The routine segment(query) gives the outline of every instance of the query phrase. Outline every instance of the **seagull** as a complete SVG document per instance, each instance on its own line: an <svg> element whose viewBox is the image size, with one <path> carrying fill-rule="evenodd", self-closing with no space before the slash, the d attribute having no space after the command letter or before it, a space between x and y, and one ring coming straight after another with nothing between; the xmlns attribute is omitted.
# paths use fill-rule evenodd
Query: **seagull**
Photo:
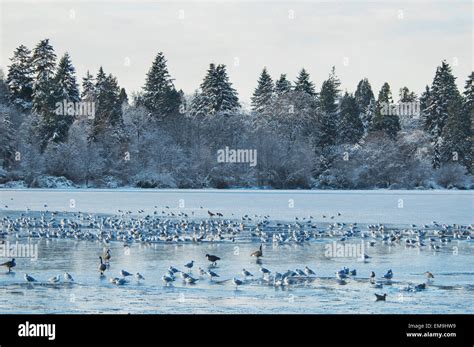
<svg viewBox="0 0 474 347"><path fill-rule="evenodd" d="M192 260L192 261L184 265L186 268L190 269L192 268L194 264L194 260Z"/></svg>
<svg viewBox="0 0 474 347"><path fill-rule="evenodd" d="M173 273L177 273L180 272L178 269L171 266L170 266L168 270Z"/></svg>
<svg viewBox="0 0 474 347"><path fill-rule="evenodd" d="M434 279L434 276L431 272L427 271L426 270L425 274L428 279Z"/></svg>
<svg viewBox="0 0 474 347"><path fill-rule="evenodd" d="M29 275L25 273L24 278L27 282L36 282L36 278L35 280L32 276L29 276Z"/></svg>
<svg viewBox="0 0 474 347"><path fill-rule="evenodd" d="M393 277L393 273L391 269L389 269L387 273L383 276L385 279L392 279Z"/></svg>
<svg viewBox="0 0 474 347"><path fill-rule="evenodd" d="M220 257L213 255L205 254L207 255L205 255L208 260L209 261L213 264L216 265L216 262L221 259Z"/></svg>
<svg viewBox="0 0 474 347"><path fill-rule="evenodd" d="M382 295L380 294L375 293L376 299L376 301L386 301L386 298L387 294L386 293Z"/></svg>
<svg viewBox="0 0 474 347"><path fill-rule="evenodd" d="M314 275L315 277L316 273L307 266L305 266L304 271L304 273L308 276Z"/></svg>
<svg viewBox="0 0 474 347"><path fill-rule="evenodd" d="M258 258L263 256L262 245L262 243L259 248L260 249L252 253L251 254L252 257L256 257Z"/></svg>
<svg viewBox="0 0 474 347"><path fill-rule="evenodd" d="M123 278L114 278L110 280L111 282L112 283L116 285L122 285L128 282Z"/></svg>
<svg viewBox="0 0 474 347"><path fill-rule="evenodd" d="M50 278L49 281L49 282L54 283L58 283L60 280L60 275L56 275L56 276Z"/></svg>
<svg viewBox="0 0 474 347"><path fill-rule="evenodd" d="M218 274L210 270L207 272L207 275L210 277L211 281L213 277L220 277Z"/></svg>
<svg viewBox="0 0 474 347"><path fill-rule="evenodd" d="M266 275L267 273L267 275L271 273L271 271L263 267L261 267L259 271L262 272L263 275Z"/></svg>
<svg viewBox="0 0 474 347"><path fill-rule="evenodd" d="M122 269L121 272L122 277L132 276L132 274Z"/></svg>
<svg viewBox="0 0 474 347"><path fill-rule="evenodd" d="M103 260L101 256L99 256L100 261L99 270L102 276L107 267L106 266L104 262L103 264Z"/></svg>
<svg viewBox="0 0 474 347"><path fill-rule="evenodd" d="M65 281L69 281L73 282L74 280L72 276L67 272L66 271L63 275Z"/></svg>
<svg viewBox="0 0 474 347"><path fill-rule="evenodd" d="M174 278L171 277L165 274L165 275L162 276L163 283L164 281L166 284L167 285L175 280L174 279Z"/></svg>
<svg viewBox="0 0 474 347"><path fill-rule="evenodd" d="M207 274L207 272L200 267L198 269L200 276L206 276Z"/></svg>
<svg viewBox="0 0 474 347"><path fill-rule="evenodd" d="M135 275L135 277L138 281L141 280L145 280L145 279L141 274L137 272Z"/></svg>
<svg viewBox="0 0 474 347"><path fill-rule="evenodd" d="M237 288L238 286L243 284L243 281L234 277L233 279L233 283L236 287Z"/></svg>
<svg viewBox="0 0 474 347"><path fill-rule="evenodd" d="M419 284L415 286L415 290L418 291L425 290L426 288L426 283L421 283L423 284Z"/></svg>
<svg viewBox="0 0 474 347"><path fill-rule="evenodd" d="M372 271L370 276L370 280L371 282L375 281L375 278L376 276L374 271Z"/></svg>
<svg viewBox="0 0 474 347"><path fill-rule="evenodd" d="M199 280L197 279L196 279L191 276L188 276L185 278L185 282L189 284L194 284Z"/></svg>
<svg viewBox="0 0 474 347"><path fill-rule="evenodd" d="M12 268L16 266L15 258L11 258L13 259L10 261L8 261L2 264L0 264L0 266L4 266L8 268L8 272L10 272Z"/></svg>
<svg viewBox="0 0 474 347"><path fill-rule="evenodd" d="M246 270L247 269L242 269L242 274L246 277L253 277L253 274Z"/></svg>

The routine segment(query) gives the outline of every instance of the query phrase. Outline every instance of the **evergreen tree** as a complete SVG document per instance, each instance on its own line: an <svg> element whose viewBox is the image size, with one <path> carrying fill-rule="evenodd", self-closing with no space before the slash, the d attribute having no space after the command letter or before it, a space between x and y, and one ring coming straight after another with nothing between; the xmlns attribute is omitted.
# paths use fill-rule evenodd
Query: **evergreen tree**
<svg viewBox="0 0 474 347"><path fill-rule="evenodd" d="M236 109L240 107L238 100L237 93L229 81L226 70L225 65L218 65L217 67L211 63L207 73L201 85L201 92L193 100L193 114L212 115L221 112L228 112Z"/></svg>
<svg viewBox="0 0 474 347"><path fill-rule="evenodd" d="M399 90L399 102L413 102L417 100L417 97L415 93L410 91L406 86Z"/></svg>
<svg viewBox="0 0 474 347"><path fill-rule="evenodd" d="M110 74L106 75L101 66L96 78L96 84L95 88L96 92L96 99L95 116L93 124L93 138L96 139L97 135L107 129L118 125L122 123L122 107L120 97L120 88L116 78Z"/></svg>
<svg viewBox="0 0 474 347"><path fill-rule="evenodd" d="M9 101L9 89L6 79L5 81L5 76L3 71L0 67L0 104L2 104L7 105Z"/></svg>
<svg viewBox="0 0 474 347"><path fill-rule="evenodd" d="M78 85L77 85L74 66L72 64L69 54L66 52L59 62L54 80L54 85L58 99L62 100L66 100L68 102L79 102L80 100Z"/></svg>
<svg viewBox="0 0 474 347"><path fill-rule="evenodd" d="M258 85L254 92L253 97L252 95L251 102L252 110L259 113L263 113L269 110L272 104L273 98L274 87L273 82L265 67L262 72L258 81Z"/></svg>
<svg viewBox="0 0 474 347"><path fill-rule="evenodd" d="M58 142L64 140L57 131L57 116L55 112L57 102L59 101L55 92L55 87L54 78L56 62L56 55L53 48L49 43L49 39L45 39L40 41L33 51L32 63L36 77L33 86L33 110L40 116L39 129L38 129L41 140L41 148L42 152L50 141Z"/></svg>
<svg viewBox="0 0 474 347"><path fill-rule="evenodd" d="M324 147L336 144L338 135L337 132L339 124L338 113L338 101L340 94L340 82L335 73L334 66L328 79L323 82L319 96L320 108L321 108L320 125L321 136L319 140L319 146Z"/></svg>
<svg viewBox="0 0 474 347"><path fill-rule="evenodd" d="M27 110L31 108L32 104L33 80L33 67L31 63L31 52L25 45L20 45L15 51L12 58L10 59L12 63L9 67L7 78L7 82L10 94L10 102L16 106L23 110Z"/></svg>
<svg viewBox="0 0 474 347"><path fill-rule="evenodd" d="M295 82L295 86L294 90L298 92L304 92L313 97L316 96L315 88L313 83L310 79L310 76L308 72L303 68L300 72Z"/></svg>
<svg viewBox="0 0 474 347"><path fill-rule="evenodd" d="M281 74L279 79L276 81L275 86L275 94L276 92L277 96L281 96L286 94L290 92L292 88L291 82L286 78L286 74Z"/></svg>
<svg viewBox="0 0 474 347"><path fill-rule="evenodd" d="M447 110L448 114L447 120L442 133L442 140L440 148L440 159L442 163L455 162L459 162L467 168L469 172L472 172L471 132L471 126L472 108L470 113L466 112L465 111L462 98L460 95L455 99L451 100Z"/></svg>
<svg viewBox="0 0 474 347"><path fill-rule="evenodd" d="M84 101L93 102L95 99L96 93L94 76L88 71L87 70L86 75L83 79L82 84L82 88L81 99Z"/></svg>
<svg viewBox="0 0 474 347"><path fill-rule="evenodd" d="M455 78L452 73L451 68L444 60L441 65L437 69L431 89L431 102L429 108L429 115L426 119L425 127L428 131L433 145L434 153L432 161L433 168L440 168L441 159L441 149L443 142L442 134L448 118L448 106L454 107L455 106L451 103L459 100L459 92L455 83Z"/></svg>
<svg viewBox="0 0 474 347"><path fill-rule="evenodd" d="M431 119L430 104L431 106L431 94L430 87L426 84L425 91L421 94L420 99L420 107L421 117L423 124L424 130L429 131L430 126L432 122Z"/></svg>
<svg viewBox="0 0 474 347"><path fill-rule="evenodd" d="M128 96L126 92L125 88L121 88L119 97L121 105L128 105L129 103Z"/></svg>
<svg viewBox="0 0 474 347"><path fill-rule="evenodd" d="M356 99L353 95L346 92L343 96L340 101L339 108L340 120L339 131L340 143L346 143L355 144L360 140L364 133L364 128L361 120L359 116L359 111Z"/></svg>
<svg viewBox="0 0 474 347"><path fill-rule="evenodd" d="M0 159L2 163L2 167L7 170L11 165L14 159L14 149L13 145L15 137L15 134L13 126L9 116L7 112L2 112L0 115Z"/></svg>
<svg viewBox="0 0 474 347"><path fill-rule="evenodd" d="M390 87L388 83L384 83L380 91L378 96L375 114L373 119L372 130L375 131L382 131L386 133L390 138L394 139L400 129L400 124L398 115L393 110L393 102Z"/></svg>
<svg viewBox="0 0 474 347"><path fill-rule="evenodd" d="M367 78L364 78L358 83L357 88L355 93L355 97L358 108L360 112L360 117L364 126L364 133L367 133L368 129L370 129L372 123L372 119L375 109L375 100L373 92L370 84Z"/></svg>
<svg viewBox="0 0 474 347"><path fill-rule="evenodd" d="M175 88L172 80L169 74L167 66L167 62L162 52L159 52L155 58L150 69L147 74L145 85L143 88L143 102L146 108L151 111L153 115L163 117L173 114L179 111L179 106L181 102L179 95Z"/></svg>

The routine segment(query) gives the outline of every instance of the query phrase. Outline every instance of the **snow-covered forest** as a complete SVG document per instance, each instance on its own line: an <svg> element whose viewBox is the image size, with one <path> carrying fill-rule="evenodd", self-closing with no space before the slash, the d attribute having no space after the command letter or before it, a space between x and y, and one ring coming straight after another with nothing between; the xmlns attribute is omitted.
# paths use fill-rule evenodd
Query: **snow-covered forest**
<svg viewBox="0 0 474 347"><path fill-rule="evenodd" d="M97 72L91 71L81 78L77 76L70 55L57 57L49 39L44 39L31 49L21 45L13 52L10 64L0 75L0 183L4 187L14 186L35 187L76 186L80 187L205 188L255 187L280 189L309 188L327 189L418 188L470 188L474 186L472 173L471 124L473 117L473 74L455 77L446 61L433 68L434 76L424 90L415 92L406 87L398 91L392 90L388 82L378 91L372 90L370 82L363 76L353 92L342 91L336 70L332 69L321 86L314 85L306 69L302 69L294 82L283 73L264 70L255 78L255 88L250 109L242 108L237 92L232 86L225 65L211 63L196 91L188 95L175 86L164 55L160 53L150 59L150 67L146 76L137 76L144 81L142 91L128 94L115 77L107 72L107 62ZM217 162L217 151L226 147L238 149L255 149L258 154L257 165ZM419 105L419 114L401 114L398 106L410 103ZM93 115L74 112L74 106L93 105ZM466 79L464 90L457 90L456 78ZM58 105L73 105L70 112L58 112Z"/></svg>

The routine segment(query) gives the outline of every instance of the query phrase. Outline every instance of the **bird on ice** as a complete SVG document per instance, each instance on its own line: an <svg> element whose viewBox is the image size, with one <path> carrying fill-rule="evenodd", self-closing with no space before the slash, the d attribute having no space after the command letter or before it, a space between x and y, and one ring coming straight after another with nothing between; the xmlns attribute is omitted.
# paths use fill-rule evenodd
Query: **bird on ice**
<svg viewBox="0 0 474 347"><path fill-rule="evenodd" d="M13 259L10 261L8 261L2 264L0 264L0 266L4 266L8 268L8 272L10 272L12 268L16 266L15 258L11 258Z"/></svg>

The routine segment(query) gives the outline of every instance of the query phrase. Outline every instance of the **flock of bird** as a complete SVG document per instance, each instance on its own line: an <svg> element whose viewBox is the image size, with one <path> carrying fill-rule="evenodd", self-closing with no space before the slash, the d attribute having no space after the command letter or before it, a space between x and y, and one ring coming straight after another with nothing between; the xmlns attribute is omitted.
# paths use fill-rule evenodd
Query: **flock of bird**
<svg viewBox="0 0 474 347"><path fill-rule="evenodd" d="M257 282L279 287L289 286L303 281L311 281L317 278L315 272L307 266L303 269L289 270L283 273L272 271L262 266L263 244L301 244L324 238L335 238L342 243L351 240L365 240L370 248L379 243L384 245L422 248L426 247L438 251L454 239L461 240L472 239L473 225L443 224L433 222L429 225L412 225L408 228L389 228L382 224L375 224L361 227L356 223L331 222L323 224L317 223L314 217L296 218L294 222L285 222L271 221L269 216L246 215L238 219L225 219L222 213L208 211L209 219L195 219L183 212L173 212L167 207L160 214L156 205L154 214L146 214L142 209L135 215L130 211L118 210L119 214L111 216L86 213L65 213L44 211L37 214L26 212L15 217L5 216L0 220L0 243L6 237L40 239L66 238L99 242L105 245L106 251L100 256L98 270L102 277L110 267L111 253L107 246L112 242L122 242L127 248L133 243L152 243L257 242L261 243L259 249L249 255L256 258L261 274ZM183 272L171 265L161 278L165 286L172 285L179 275L185 284L194 284L206 277L213 281L221 276L216 271L217 262L221 260L220 256L205 254L210 266L205 269L199 267L196 274L192 273L195 261L184 264ZM112 284L123 285L129 282L128 278L134 277L138 282L146 279L138 272L134 274L122 269L119 276L108 278ZM334 274L339 284L347 284L347 279L357 277L357 271L345 267ZM244 268L239 276L232 277L232 283L238 287L250 282L257 277ZM391 281L393 277L391 269L378 281L373 271L368 280L375 288L380 289L384 283L380 280ZM0 264L10 270L17 265L15 259ZM417 291L426 289L426 282L406 289ZM64 282L74 282L72 275L67 272L62 275ZM48 282L55 284L61 282L61 275L54 275ZM29 283L37 282L30 274L24 274L24 280ZM385 300L386 294L376 294L376 301ZM426 272L427 280L432 281L434 277L432 273ZM365 260L371 257L364 253ZM334 219L336 215L328 217Z"/></svg>

